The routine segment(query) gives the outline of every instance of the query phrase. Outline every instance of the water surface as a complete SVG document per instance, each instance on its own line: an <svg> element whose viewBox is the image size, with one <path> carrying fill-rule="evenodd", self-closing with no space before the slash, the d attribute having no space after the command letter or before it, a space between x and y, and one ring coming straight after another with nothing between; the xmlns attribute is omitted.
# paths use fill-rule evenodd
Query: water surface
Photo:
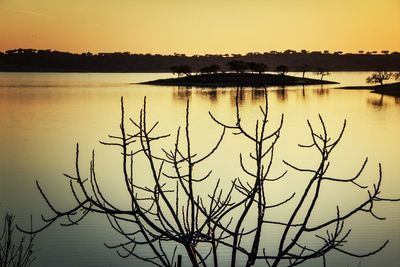
<svg viewBox="0 0 400 267"><path fill-rule="evenodd" d="M59 208L67 208L72 200L67 181L62 174L74 172L75 143L80 142L82 171L87 174L92 149L96 149L97 171L103 186L116 201L123 202L125 198L122 184L118 151L100 145L98 140L105 140L108 134L118 134L120 117L120 96L124 97L127 114L136 119L145 95L147 97L149 121L160 121L158 133L175 133L178 127L184 125L186 102L190 99L190 114L193 151L204 152L214 144L221 130L209 117L208 110L222 121L233 123L235 118L235 104L236 88L214 89L163 87L132 84L139 82L172 76L167 74L0 73L0 213L7 211L17 215L17 221L22 225L27 224L31 213L34 218L34 225L40 225L40 214L51 214L35 186L36 179ZM400 197L399 177L400 141L398 137L400 130L400 100L395 98L373 94L366 90L334 90L334 86L323 86L269 88L268 93L271 129L278 125L281 114L285 116L282 135L277 146L277 152L273 172L277 174L284 170L283 159L300 166L312 167L317 164L315 153L299 148L297 143L309 143L310 139L306 119L318 126L318 113L323 117L330 133L335 137L339 133L343 120L347 120L346 132L332 159L331 175L337 177L350 177L357 172L366 156L370 160L360 180L369 186L378 178L378 163L382 163L384 180L382 186L382 194L386 197ZM55 225L38 235L35 245L37 259L32 266L146 266L133 258L121 259L115 252L104 247L103 243L121 242L120 238L109 226L104 217L90 216L78 226L66 228ZM363 213L346 223L346 227L354 229L348 245L352 251L363 253L375 248L390 238L388 246L379 254L360 260L334 254L328 256L328 266L397 266L400 261L400 203L380 203L376 207L377 215L388 218L384 221L378 221ZM228 134L220 148L205 166L203 170L214 169L213 175L208 182L211 188L219 177L228 183L235 177L244 176L239 167L239 151L249 152L251 147L239 137ZM362 193L332 184L323 188L322 200L315 215L315 221L321 220L334 212L336 206L350 207L365 197ZM258 106L265 101L261 92L245 88L240 91L239 102L244 122L249 131L254 131L254 124L259 114ZM303 184L305 177L291 172L285 181L271 185L269 193L272 202L289 195ZM365 84L366 72L332 73L327 79L342 82L340 86ZM139 157L135 161L135 174L139 177L146 177L144 160ZM277 232L268 228L264 237L266 244L276 242ZM285 217L288 211L284 209L271 214L276 218ZM163 142L160 146L172 148L174 136ZM196 188L200 194L207 194L207 187ZM305 266L321 266L319 260Z"/></svg>

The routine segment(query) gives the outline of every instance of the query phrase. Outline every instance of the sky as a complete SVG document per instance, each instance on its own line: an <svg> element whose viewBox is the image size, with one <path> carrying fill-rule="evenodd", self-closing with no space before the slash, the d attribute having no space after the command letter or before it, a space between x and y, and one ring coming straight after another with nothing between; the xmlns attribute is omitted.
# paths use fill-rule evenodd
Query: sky
<svg viewBox="0 0 400 267"><path fill-rule="evenodd" d="M282 51L286 49L316 51L322 50L351 52L366 51L400 51L400 0L218 0L72 0L0 0L0 51L19 48L47 49L74 52L121 52L163 54L184 53L188 55L199 54L214 54L260 52L265 52L273 50Z"/></svg>

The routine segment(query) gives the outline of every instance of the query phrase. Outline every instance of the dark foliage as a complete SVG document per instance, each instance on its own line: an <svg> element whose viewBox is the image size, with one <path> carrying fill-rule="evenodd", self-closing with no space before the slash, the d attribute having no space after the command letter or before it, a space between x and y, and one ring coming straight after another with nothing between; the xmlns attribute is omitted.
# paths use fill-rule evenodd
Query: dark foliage
<svg viewBox="0 0 400 267"><path fill-rule="evenodd" d="M249 69L249 65L245 62L241 60L234 60L227 62L228 67L229 65L229 69L237 73L243 73L247 70Z"/></svg>
<svg viewBox="0 0 400 267"><path fill-rule="evenodd" d="M247 63L251 72L259 73L260 74L266 72L268 69L267 65L263 64L265 63L250 62L248 63Z"/></svg>
<svg viewBox="0 0 400 267"><path fill-rule="evenodd" d="M319 66L323 66L326 70L333 71L356 70L360 71L365 70L377 70L377 69L390 71L399 70L400 53L394 52L387 54L351 54L304 52L298 52L291 50L291 53L281 53L274 51L263 53L249 53L245 55L236 54L214 55L200 55L188 56L181 54L168 55L132 54L128 52L102 53L94 54L88 53L76 54L65 52L47 50L25 49L16 49L0 53L0 71L32 71L55 72L169 72L172 66L187 65L194 69L198 70L203 67L215 64L221 66L222 70L228 70L227 62L235 60L235 61L256 62L268 65L272 71L279 65L283 64L287 66L290 71L296 71L296 67L306 64L310 66L310 71L316 71Z"/></svg>
<svg viewBox="0 0 400 267"><path fill-rule="evenodd" d="M390 78L394 78L395 80L399 79L400 76L399 73L396 73L384 71L380 71L372 73L370 76L369 75L366 79L366 82L372 84L378 83L383 86L383 82L392 79Z"/></svg>
<svg viewBox="0 0 400 267"><path fill-rule="evenodd" d="M219 65L214 64L206 67L204 67L200 69L200 73L207 74L217 73L222 70L221 69Z"/></svg>
<svg viewBox="0 0 400 267"><path fill-rule="evenodd" d="M175 66L171 67L171 72L172 70L173 74L177 74L178 76L179 77L183 75L190 75L192 72L193 71L191 67L187 65L177 65L179 66Z"/></svg>
<svg viewBox="0 0 400 267"><path fill-rule="evenodd" d="M288 67L285 65L280 65L276 67L275 72L280 73L278 74L285 75L288 71Z"/></svg>
<svg viewBox="0 0 400 267"><path fill-rule="evenodd" d="M28 266L32 263L34 259L33 254L33 243L34 235L32 234L29 235L28 239L24 236L18 240L17 235L15 231L14 219L14 215L6 214L4 220L3 230L0 235L0 267L24 267Z"/></svg>

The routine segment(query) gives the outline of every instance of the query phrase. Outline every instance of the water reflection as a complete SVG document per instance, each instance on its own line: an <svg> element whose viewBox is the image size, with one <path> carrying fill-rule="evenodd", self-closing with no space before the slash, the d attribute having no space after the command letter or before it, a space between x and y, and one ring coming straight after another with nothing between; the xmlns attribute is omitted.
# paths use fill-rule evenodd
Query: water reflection
<svg viewBox="0 0 400 267"><path fill-rule="evenodd" d="M246 105L247 101L253 101L258 102L264 99L264 88L246 88L242 87L232 88L188 88L180 87L175 90L173 94L175 99L179 101L185 101L191 97L192 93L205 97L210 101L214 103L219 101L218 97L224 94L228 93L230 96L230 102L232 107L235 106L236 91L238 91L238 102L240 106ZM316 88L307 88L303 85L300 90L300 88L289 89L285 87L276 87L266 88L269 95L275 95L276 99L280 102L287 102L290 94L300 96L299 101L306 101L309 96L307 92L310 92L319 97L328 96L331 89L322 87Z"/></svg>
<svg viewBox="0 0 400 267"><path fill-rule="evenodd" d="M217 102L218 98L218 96L219 92L217 88L211 88L209 89L204 89L196 90L196 94L200 95L206 98L211 102L213 103ZM226 91L223 91L219 93L223 93L222 94Z"/></svg>
<svg viewBox="0 0 400 267"><path fill-rule="evenodd" d="M239 107L240 105L241 107L244 103L246 98L246 92L245 88L241 87L238 87L237 90L237 95L232 93L230 98L231 100L231 104L233 107L236 106L236 96L237 98Z"/></svg>
<svg viewBox="0 0 400 267"><path fill-rule="evenodd" d="M282 102L285 102L287 100L288 94L285 87L283 86L281 87L275 91L276 93L277 99Z"/></svg>
<svg viewBox="0 0 400 267"><path fill-rule="evenodd" d="M371 105L372 107L380 109L383 108L384 108L388 105L384 102L384 95L382 95L378 98L368 98L367 103Z"/></svg>
<svg viewBox="0 0 400 267"><path fill-rule="evenodd" d="M263 88L252 88L251 93L251 97L252 101L257 101L264 100L265 96L265 89ZM267 92L268 94L268 89Z"/></svg>
<svg viewBox="0 0 400 267"><path fill-rule="evenodd" d="M140 86L123 86L116 88L100 88L96 85L81 87L65 86L64 75L51 76L52 83L60 83L58 87L22 88L0 86L0 124L2 128L0 135L0 182L0 205L19 215L20 220L29 219L28 214L33 213L35 217L47 210L36 189L35 180L39 180L52 194L52 199L64 196L68 186L62 183L62 173L71 171L74 167L74 148L77 141L82 144L82 165L86 164L92 148L97 148L99 173L112 177L120 162L99 147L98 140L107 135L117 133L119 128L119 98L125 96L128 115L136 116L143 102L143 97L147 95L149 114L169 133L175 132L178 126L183 125L186 100L191 99L191 133L199 149L214 141L220 129L211 122L207 112L210 111L223 121L234 122L234 107L237 88L212 89ZM349 125L334 161L342 167L335 174L346 176L366 155L371 157L366 171L365 184L370 182L369 177L376 178L378 161L383 163L384 178L382 191L389 197L399 197L398 165L400 141L398 135L400 128L398 121L400 114L400 98L376 95L364 90L352 91L306 86L305 87L267 88L271 117L270 123L278 122L281 114L286 114L276 162L280 163L282 158L308 166L313 155L305 155L296 150L298 143L309 143L306 119L318 120L317 113L323 115L330 129L334 131L346 117ZM40 238L37 266L97 266L111 265L118 266L135 266L135 262L120 260L114 252L109 252L102 245L105 240L120 242L98 217L70 231L55 228ZM354 243L361 253L388 236L392 241L382 253L364 261L362 266L399 266L400 214L398 205L387 206L381 205L378 214L389 218L379 224L369 224L364 216L354 222L359 232ZM222 144L221 153L210 163L217 172L214 176L229 179L241 174L237 167L238 158L232 155L232 148L247 149L249 144L238 143L236 137L230 137ZM258 106L263 100L263 89L239 88L239 102L244 117L254 126L254 115L260 112ZM92 79L121 84L132 79L132 74L114 76L110 74L92 74ZM328 203L341 192L340 188L330 187L324 197ZM18 83L21 79L28 84L30 80L22 74L13 74L14 79L5 84ZM118 186L112 181L104 180L104 185L118 196ZM73 74L74 84L80 84L79 79L87 80L85 74ZM279 189L269 188L276 195L280 196L286 191L283 185ZM338 259L343 265L356 266L357 262ZM34 74L37 80L47 80L47 74ZM77 243L83 242L87 248L84 255ZM137 81L154 79L141 74ZM342 201L353 202L359 196L353 196ZM304 180L294 177L295 185ZM6 80L7 74L2 74L1 79ZM361 80L366 75L357 73ZM280 173L279 163L275 170ZM78 253L80 257L70 257ZM137 172L141 165L137 163ZM61 201L69 202L61 197ZM312 266L320 266L319 262Z"/></svg>
<svg viewBox="0 0 400 267"><path fill-rule="evenodd" d="M174 92L173 96L175 100L187 102L186 101L191 98L192 93L192 89L189 87L178 87L178 88L174 90Z"/></svg>
<svg viewBox="0 0 400 267"><path fill-rule="evenodd" d="M314 93L319 96L325 96L329 94L329 90L328 88L324 88L324 87L322 84L319 89L314 90Z"/></svg>

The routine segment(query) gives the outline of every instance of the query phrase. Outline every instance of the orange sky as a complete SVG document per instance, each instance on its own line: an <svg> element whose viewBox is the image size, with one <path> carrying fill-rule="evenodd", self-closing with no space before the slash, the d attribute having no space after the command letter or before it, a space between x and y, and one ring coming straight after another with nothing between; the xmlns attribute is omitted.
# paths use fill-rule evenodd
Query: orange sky
<svg viewBox="0 0 400 267"><path fill-rule="evenodd" d="M21 47L25 48L48 49L76 52L103 52L126 51L137 53L159 53L164 54L181 53L192 54L265 52L263 51L295 49L342 51L349 52L381 50L400 51L400 0L266 0L120 0L0 0L0 51Z"/></svg>

